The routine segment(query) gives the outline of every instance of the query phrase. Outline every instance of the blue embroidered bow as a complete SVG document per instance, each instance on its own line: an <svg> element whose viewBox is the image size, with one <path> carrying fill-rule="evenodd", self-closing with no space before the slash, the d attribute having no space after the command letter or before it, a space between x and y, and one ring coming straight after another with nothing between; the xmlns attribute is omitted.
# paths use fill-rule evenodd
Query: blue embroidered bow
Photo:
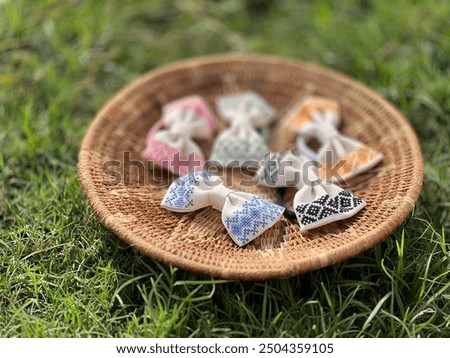
<svg viewBox="0 0 450 358"><path fill-rule="evenodd" d="M170 211L179 212L189 212L210 206L218 210L222 210L222 221L228 232L237 245L241 246L245 245L253 240L276 223L284 212L284 208L270 202L259 196L230 189L224 186L222 180L218 177L205 172L194 172L181 177L171 184L162 201L161 206Z"/></svg>

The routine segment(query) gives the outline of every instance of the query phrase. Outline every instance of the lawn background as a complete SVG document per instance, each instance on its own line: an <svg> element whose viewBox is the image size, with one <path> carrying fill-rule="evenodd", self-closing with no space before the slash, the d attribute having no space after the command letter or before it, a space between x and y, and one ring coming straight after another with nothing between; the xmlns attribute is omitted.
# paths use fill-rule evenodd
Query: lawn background
<svg viewBox="0 0 450 358"><path fill-rule="evenodd" d="M434 0L414 1L263 1L259 0L203 1L66 1L0 0L0 337L39 337L47 336L112 337L146 336L151 337L296 337L383 337L450 336L450 262L449 258L450 200L450 80L450 2ZM400 228L382 243L356 258L315 272L287 279L253 283L220 281L168 267L143 256L122 242L101 224L90 208L77 180L77 154L82 137L94 115L116 91L147 71L175 60L201 55L228 51L268 53L315 62L348 74L371 87L393 102L410 121L421 141L425 164L425 180L422 194L414 211Z"/></svg>

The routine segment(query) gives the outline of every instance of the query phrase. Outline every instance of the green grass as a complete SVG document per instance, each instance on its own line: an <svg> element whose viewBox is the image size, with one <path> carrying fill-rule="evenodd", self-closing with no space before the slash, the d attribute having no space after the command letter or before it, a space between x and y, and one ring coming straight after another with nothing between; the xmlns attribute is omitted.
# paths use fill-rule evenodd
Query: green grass
<svg viewBox="0 0 450 358"><path fill-rule="evenodd" d="M0 7L0 337L72 336L117 337L129 336L256 337L417 337L450 337L450 169L450 67L450 3L444 0L406 1L243 1L64 1L2 0ZM94 115L116 91L146 71L177 59L225 51L271 53L315 62L346 73L369 85L390 100L409 118L421 141L425 164L425 178L423 191L414 211L396 232L382 243L358 257L318 271L288 279L254 283L221 281L171 268L143 256L122 242L101 224L90 208L77 182L76 163L80 141Z"/></svg>

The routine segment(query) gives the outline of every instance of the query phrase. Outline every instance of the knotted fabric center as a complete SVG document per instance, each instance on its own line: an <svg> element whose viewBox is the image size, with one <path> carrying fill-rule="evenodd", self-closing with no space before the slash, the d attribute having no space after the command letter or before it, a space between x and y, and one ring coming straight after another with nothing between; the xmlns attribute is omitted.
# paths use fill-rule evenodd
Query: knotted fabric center
<svg viewBox="0 0 450 358"><path fill-rule="evenodd" d="M228 188L223 185L219 185L214 188L210 193L210 202L212 207L218 210L222 211L223 208L225 204L226 199L230 193L234 192L236 190L230 189Z"/></svg>
<svg viewBox="0 0 450 358"><path fill-rule="evenodd" d="M189 108L180 108L174 111L180 111L180 116L184 120L171 120L175 117L171 117L164 122L170 132L178 136L186 137L190 138L194 137L195 133L195 122L199 120L196 119L196 115L195 111Z"/></svg>
<svg viewBox="0 0 450 358"><path fill-rule="evenodd" d="M320 125L316 123L314 124L310 124L315 127L317 138L321 143L325 143L328 142L335 137L339 136L340 134L338 130L332 125L327 123L321 124Z"/></svg>

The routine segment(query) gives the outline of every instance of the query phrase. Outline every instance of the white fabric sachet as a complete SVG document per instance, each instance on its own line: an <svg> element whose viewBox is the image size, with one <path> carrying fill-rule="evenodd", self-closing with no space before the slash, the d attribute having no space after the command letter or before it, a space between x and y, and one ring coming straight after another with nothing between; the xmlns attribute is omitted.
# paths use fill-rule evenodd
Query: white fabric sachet
<svg viewBox="0 0 450 358"><path fill-rule="evenodd" d="M162 118L152 127L147 137L146 148L142 154L145 158L153 161L157 164L168 169L177 174L183 174L193 171L202 170L205 158L203 152L194 139L201 140L211 139L213 130L216 126L216 120L203 98L199 96L193 95L166 104L163 108Z"/></svg>
<svg viewBox="0 0 450 358"><path fill-rule="evenodd" d="M275 115L275 109L268 104L264 99L254 92L248 91L246 92L219 97L216 102L217 109L220 116L230 124L229 128L223 131L216 139L213 146L210 160L216 162L223 167L229 167L235 165L246 166L262 159L264 154L268 152L268 148L263 138L255 129L264 127L271 123Z"/></svg>
<svg viewBox="0 0 450 358"><path fill-rule="evenodd" d="M320 178L318 174L316 163L310 161L304 156L296 154L290 151L276 153L271 153L267 157L256 173L256 177L259 183L266 186L282 188L285 187L294 187L298 190L294 197L293 206L295 214L302 230L307 230L315 228L340 220L346 219L354 215L365 207L366 203L361 199L349 192L332 183L328 183Z"/></svg>
<svg viewBox="0 0 450 358"><path fill-rule="evenodd" d="M337 129L341 121L341 109L338 102L327 98L315 96L305 98L294 107L285 119L285 125L298 134L296 142L299 150L302 154L306 155L309 159L319 161L322 165L319 171L319 176L324 179L328 180L337 181L348 179L368 170L377 165L383 158L383 154L375 149L371 148L357 140L341 134ZM321 145L317 152L313 151L308 145L309 139L316 139Z"/></svg>
<svg viewBox="0 0 450 358"><path fill-rule="evenodd" d="M334 118L330 118L328 113L312 112L313 121L306 124L299 130L299 135L297 139L297 144L300 150L306 154L310 159L319 161L322 165L319 175L325 179L330 179L334 181L346 180L370 169L377 165L383 158L383 154L357 140L341 134L336 128L338 121ZM307 145L308 138L315 138L321 145L317 153L314 153Z"/></svg>

